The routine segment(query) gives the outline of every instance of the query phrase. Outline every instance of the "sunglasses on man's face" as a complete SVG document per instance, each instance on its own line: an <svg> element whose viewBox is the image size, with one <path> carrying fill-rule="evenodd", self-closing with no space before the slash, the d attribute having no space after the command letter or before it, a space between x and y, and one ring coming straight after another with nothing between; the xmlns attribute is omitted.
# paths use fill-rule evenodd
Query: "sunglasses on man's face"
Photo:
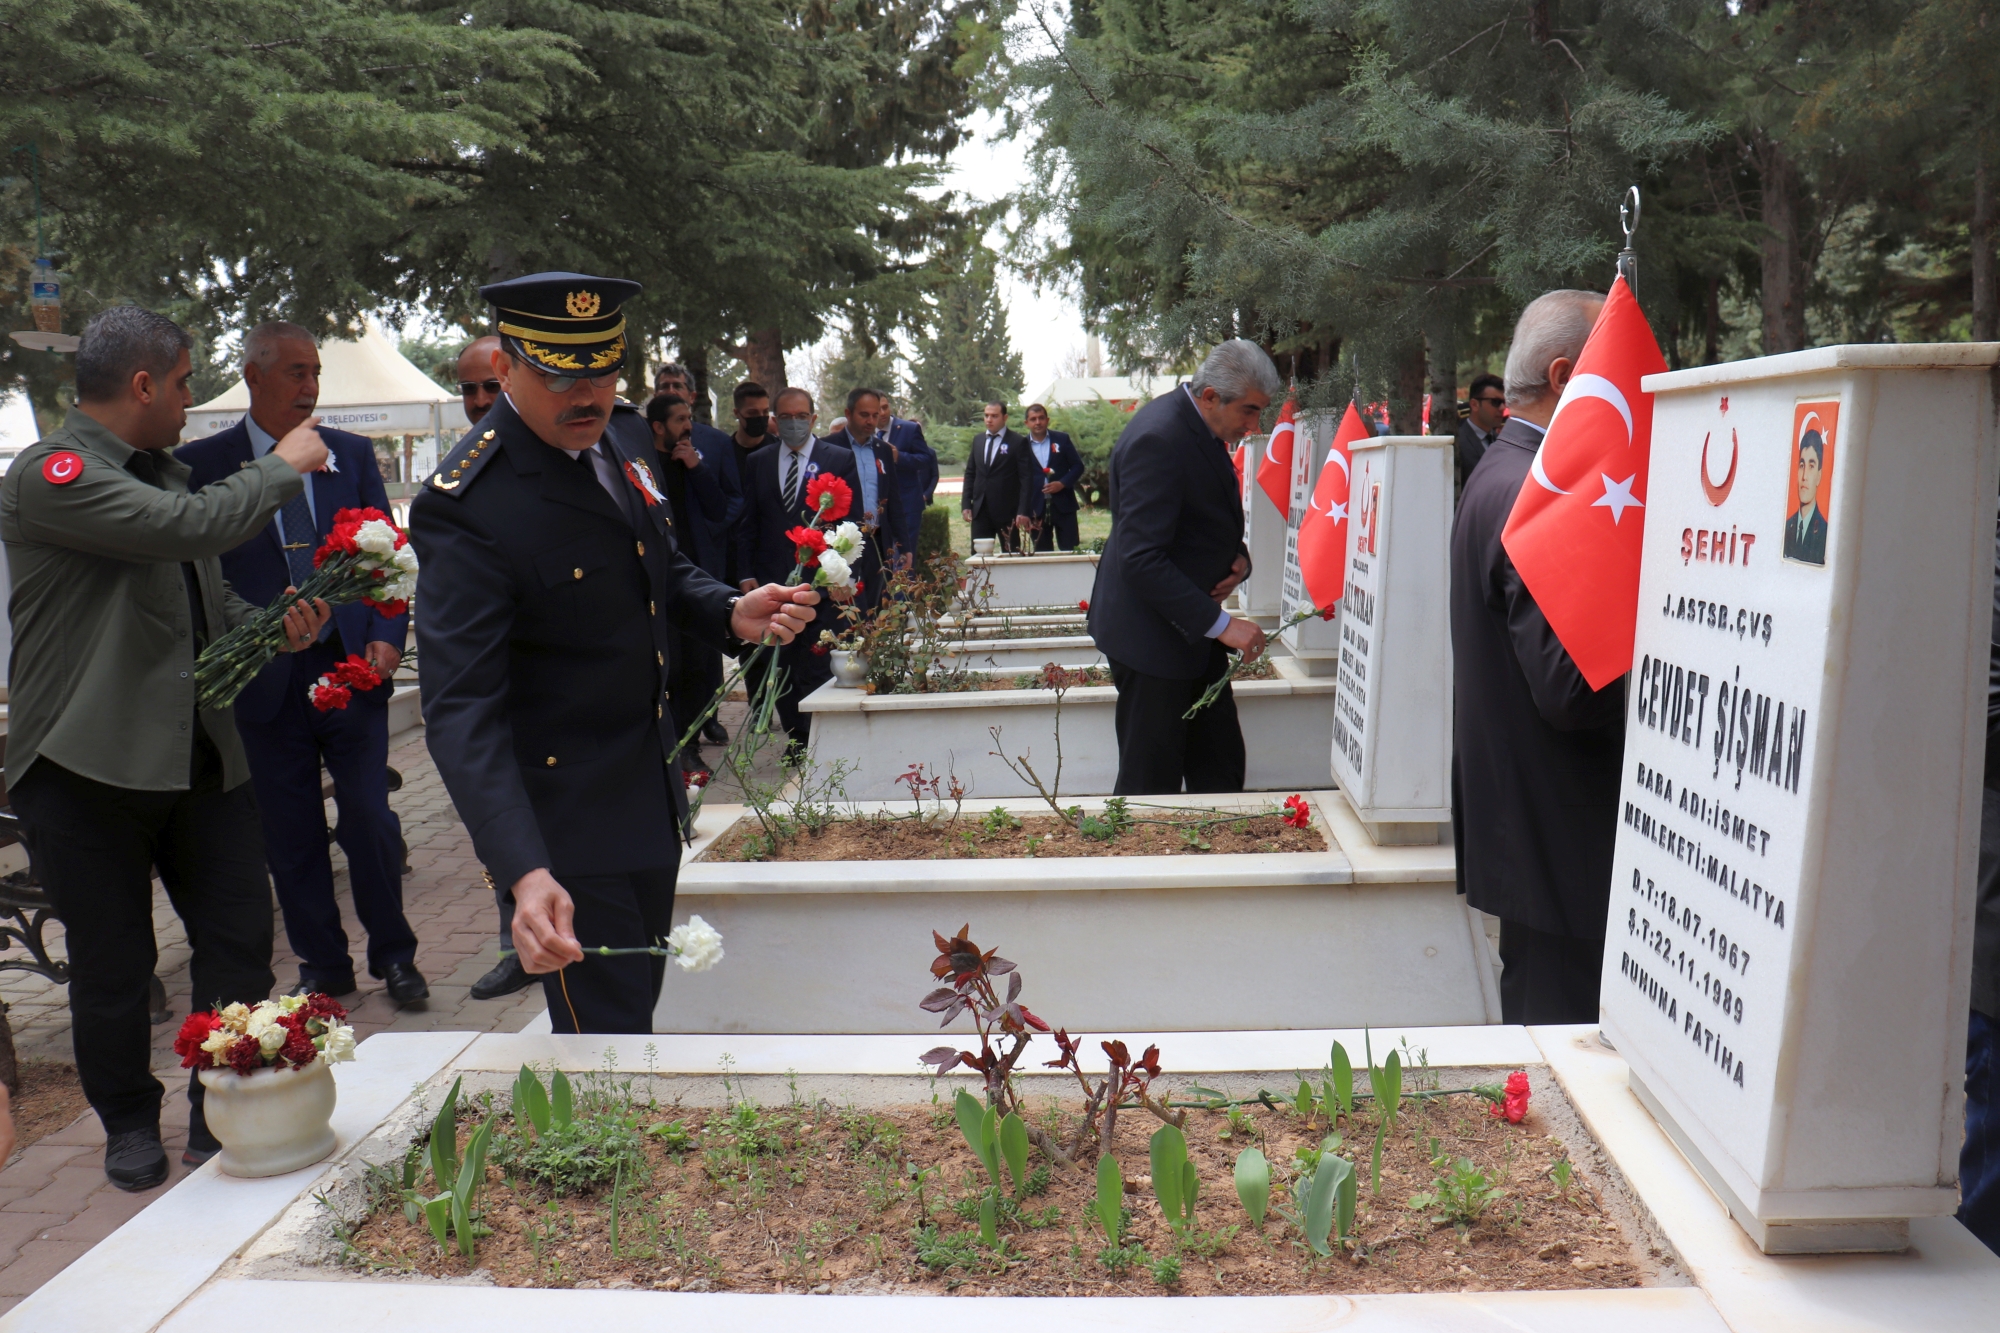
<svg viewBox="0 0 2000 1333"><path fill-rule="evenodd" d="M1492 407L1497 407L1504 404L1504 397L1498 396L1487 397L1483 396L1472 399L1472 401Z"/></svg>
<svg viewBox="0 0 2000 1333"><path fill-rule="evenodd" d="M497 396L501 390L501 384L496 378L483 381L461 381L458 386L458 390L462 396L468 397L482 391L487 394Z"/></svg>

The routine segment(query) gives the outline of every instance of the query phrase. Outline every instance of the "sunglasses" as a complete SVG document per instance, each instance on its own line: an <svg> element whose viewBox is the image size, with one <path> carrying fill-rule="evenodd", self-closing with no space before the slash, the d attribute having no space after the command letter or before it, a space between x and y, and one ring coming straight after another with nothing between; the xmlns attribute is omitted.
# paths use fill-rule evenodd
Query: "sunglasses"
<svg viewBox="0 0 2000 1333"><path fill-rule="evenodd" d="M497 396L501 390L501 383L496 379L489 379L484 381L461 381L458 386L458 392L463 396L469 397L478 392L482 391L487 394Z"/></svg>
<svg viewBox="0 0 2000 1333"><path fill-rule="evenodd" d="M622 368L599 375L583 377L573 377L550 374L538 368L524 365L539 380L546 391L554 395L566 395L573 391L578 384L587 382L594 388L614 387L622 374Z"/></svg>
<svg viewBox="0 0 2000 1333"><path fill-rule="evenodd" d="M1500 396L1483 396L1472 399L1473 402L1481 403L1491 407L1496 407L1504 404L1504 397Z"/></svg>

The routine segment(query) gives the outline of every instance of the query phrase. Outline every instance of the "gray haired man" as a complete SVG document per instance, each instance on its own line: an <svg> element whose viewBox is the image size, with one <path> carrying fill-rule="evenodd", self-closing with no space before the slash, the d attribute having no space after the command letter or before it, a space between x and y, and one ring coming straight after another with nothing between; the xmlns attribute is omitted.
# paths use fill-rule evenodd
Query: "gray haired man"
<svg viewBox="0 0 2000 1333"><path fill-rule="evenodd" d="M1501 1014L1506 1023L1580 1023L1595 1022L1616 825L1624 722L1622 680L1594 692L1559 641L1501 545L1502 533L1604 299L1597 293L1562 290L1538 297L1521 314L1506 364L1505 393L1510 414L1463 490L1450 544L1450 606L1455 694L1453 776L1454 827L1459 883L1471 906L1501 918Z"/></svg>
<svg viewBox="0 0 2000 1333"><path fill-rule="evenodd" d="M1113 522L1089 602L1089 628L1106 657L1118 694L1115 721L1119 750L1118 795L1241 791L1245 776L1245 749L1230 688L1191 719L1183 716L1209 685L1229 670L1229 648L1253 661L1263 650L1266 636L1253 622L1224 612L1221 603L1250 572L1237 480L1228 449L1255 427L1281 386L1276 368L1262 348L1242 338L1216 346L1190 382L1139 409L1111 453L1108 493Z"/></svg>

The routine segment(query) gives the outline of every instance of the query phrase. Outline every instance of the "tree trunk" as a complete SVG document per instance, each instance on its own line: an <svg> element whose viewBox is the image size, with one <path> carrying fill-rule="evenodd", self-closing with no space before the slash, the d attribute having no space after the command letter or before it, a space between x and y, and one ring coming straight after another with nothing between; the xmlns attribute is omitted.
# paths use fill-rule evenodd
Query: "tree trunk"
<svg viewBox="0 0 2000 1333"><path fill-rule="evenodd" d="M773 397L781 390L788 387L780 331L775 328L761 328L751 332L737 352L746 365L750 378L768 390Z"/></svg>
<svg viewBox="0 0 2000 1333"><path fill-rule="evenodd" d="M1720 330L1719 293L1721 277L1717 275L1707 278L1704 318L1705 322L1704 355L1703 365L1717 364L1719 357L1719 334Z"/></svg>
<svg viewBox="0 0 2000 1333"><path fill-rule="evenodd" d="M1529 39L1538 49L1547 44L1552 34L1548 0L1530 0L1528 11Z"/></svg>
<svg viewBox="0 0 2000 1333"><path fill-rule="evenodd" d="M1982 141L1974 170L1971 232L1972 338L1976 341L1993 341L2000 338L2000 291L1996 291L1995 241L1996 218L1995 193L1991 167Z"/></svg>
<svg viewBox="0 0 2000 1333"><path fill-rule="evenodd" d="M682 347L682 362L689 374L694 398L692 408L695 420L704 424L713 424L714 414L710 391L711 372L707 345L690 341Z"/></svg>
<svg viewBox="0 0 2000 1333"><path fill-rule="evenodd" d="M1424 321L1424 338L1428 375L1428 390L1431 396L1430 433L1435 435L1450 434L1456 430L1457 381L1455 312L1456 302L1451 292L1447 290L1434 294Z"/></svg>
<svg viewBox="0 0 2000 1333"><path fill-rule="evenodd" d="M1420 339L1412 342L1398 358L1395 382L1389 406L1392 433L1398 435L1418 435L1422 433L1422 400L1426 377L1426 358L1424 342Z"/></svg>
<svg viewBox="0 0 2000 1333"><path fill-rule="evenodd" d="M1761 178L1762 221L1766 230L1761 246L1761 275L1764 353L1768 355L1803 349L1806 345L1805 306L1806 273L1802 255L1799 217L1800 185L1795 167L1782 143L1759 135L1756 150Z"/></svg>

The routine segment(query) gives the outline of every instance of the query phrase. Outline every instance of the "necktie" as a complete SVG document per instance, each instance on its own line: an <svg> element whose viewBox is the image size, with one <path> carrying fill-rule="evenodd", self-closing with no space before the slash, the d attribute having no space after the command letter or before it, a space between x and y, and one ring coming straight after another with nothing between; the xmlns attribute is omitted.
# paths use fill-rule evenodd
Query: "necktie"
<svg viewBox="0 0 2000 1333"><path fill-rule="evenodd" d="M302 587L314 572L312 560L316 530L312 513L302 494L284 502L279 512L281 520L281 537L289 574L293 587Z"/></svg>
<svg viewBox="0 0 2000 1333"><path fill-rule="evenodd" d="M988 448L988 462L990 463L996 460L999 452L1000 436L990 434L987 438Z"/></svg>
<svg viewBox="0 0 2000 1333"><path fill-rule="evenodd" d="M798 479L800 467L800 450L789 450L787 468L783 491L784 506L789 510L796 506L798 490Z"/></svg>

